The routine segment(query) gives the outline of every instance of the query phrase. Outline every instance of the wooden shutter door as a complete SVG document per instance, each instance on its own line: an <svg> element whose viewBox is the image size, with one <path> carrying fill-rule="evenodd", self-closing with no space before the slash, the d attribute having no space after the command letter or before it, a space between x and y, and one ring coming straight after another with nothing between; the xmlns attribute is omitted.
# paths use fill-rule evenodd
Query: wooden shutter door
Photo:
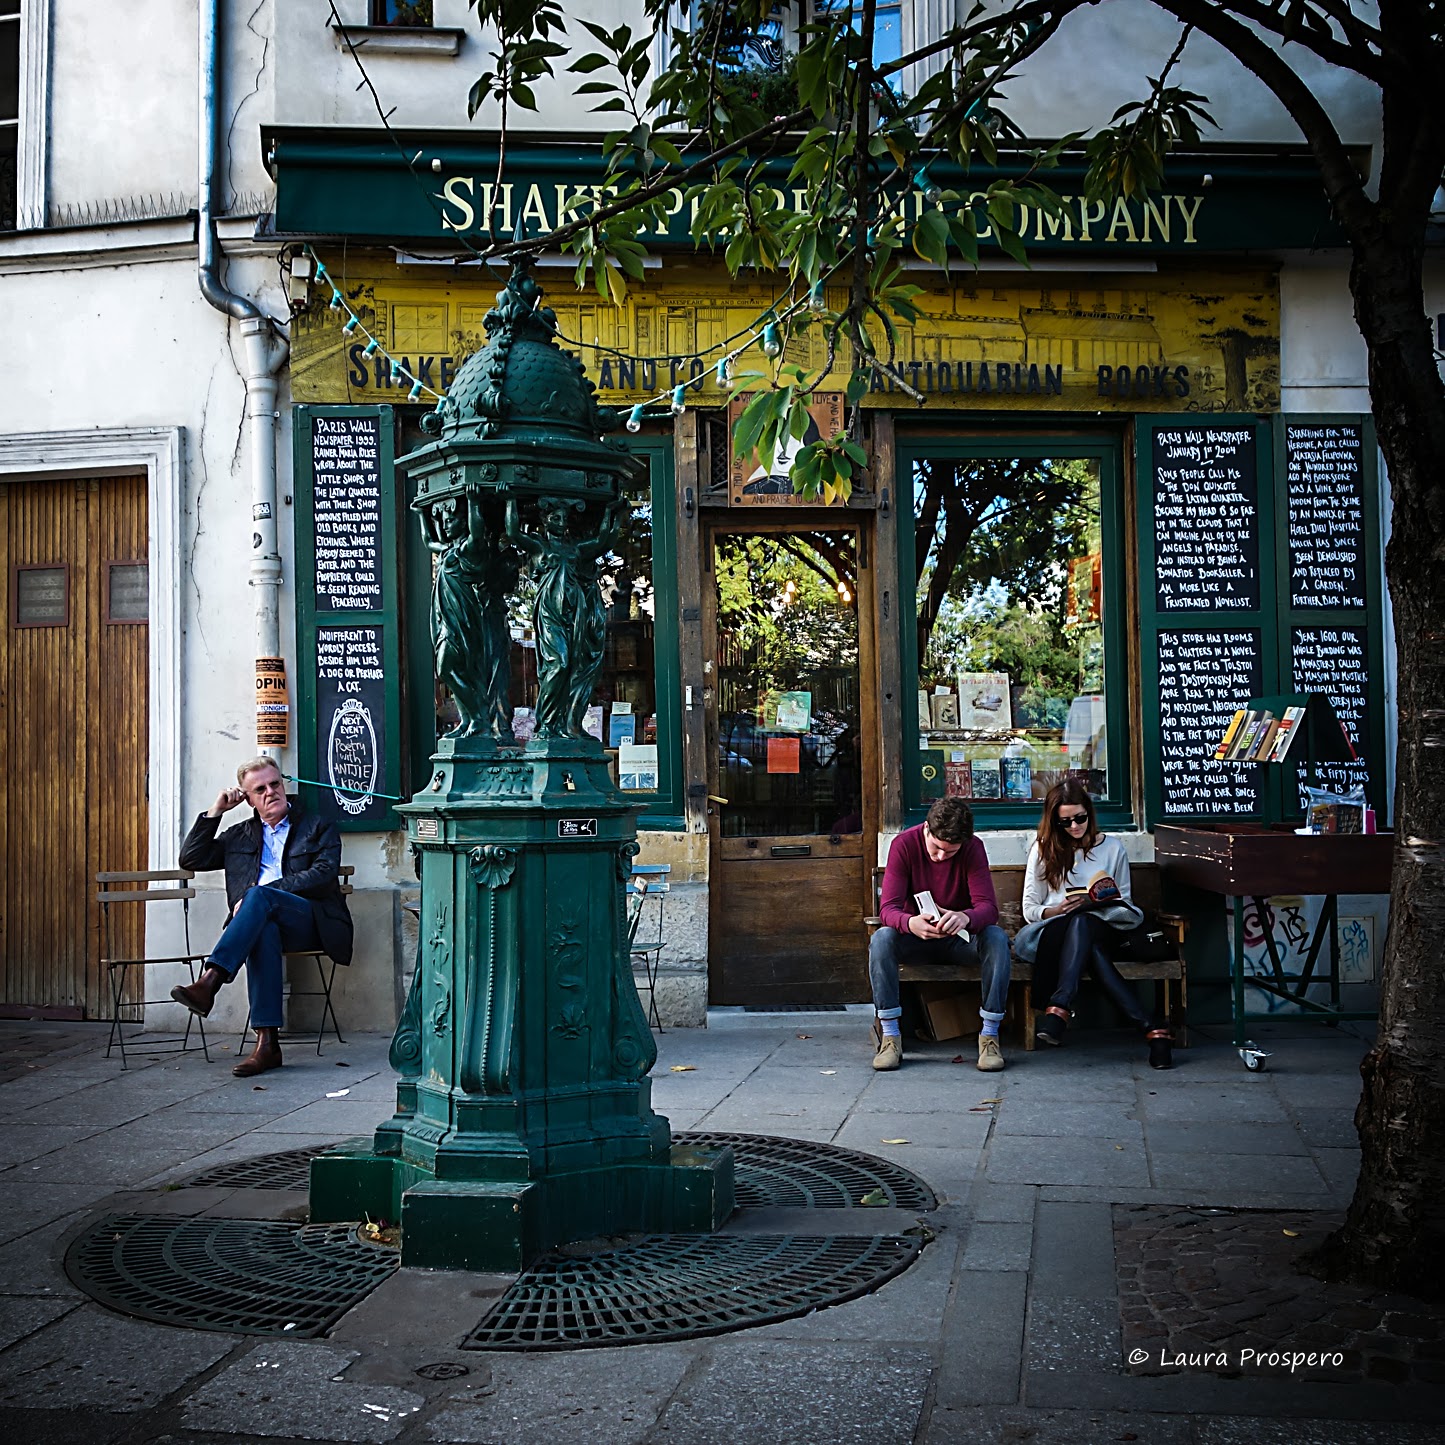
<svg viewBox="0 0 1445 1445"><path fill-rule="evenodd" d="M108 982L102 975L99 910L92 899L96 871L144 869L147 855L148 637L146 594L147 512L145 477L16 482L0 486L0 551L6 578L3 613L4 654L0 669L0 1013L103 1018L113 1013ZM142 908L128 909L119 943L138 951L143 942Z"/></svg>

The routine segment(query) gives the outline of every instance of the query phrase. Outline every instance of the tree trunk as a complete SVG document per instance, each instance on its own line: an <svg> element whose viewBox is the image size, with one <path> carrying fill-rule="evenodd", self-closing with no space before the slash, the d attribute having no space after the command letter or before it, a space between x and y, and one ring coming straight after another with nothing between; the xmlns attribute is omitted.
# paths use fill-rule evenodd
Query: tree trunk
<svg viewBox="0 0 1445 1445"><path fill-rule="evenodd" d="M1318 1251L1317 1262L1329 1276L1433 1297L1445 1294L1445 856L1445 482L1445 393L1435 363L1424 303L1420 249L1387 234L1364 244L1357 237L1351 279L1357 321L1367 346L1372 407L1391 488L1392 514L1386 564L1397 642L1398 700L1394 875L1381 989L1378 1040L1361 1065L1364 1089L1355 1117L1362 1148L1361 1174L1345 1225Z"/></svg>

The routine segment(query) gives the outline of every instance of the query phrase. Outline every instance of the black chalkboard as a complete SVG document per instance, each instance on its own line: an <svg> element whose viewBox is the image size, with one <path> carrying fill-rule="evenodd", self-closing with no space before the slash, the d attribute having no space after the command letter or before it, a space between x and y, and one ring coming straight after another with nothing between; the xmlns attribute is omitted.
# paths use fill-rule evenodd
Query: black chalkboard
<svg viewBox="0 0 1445 1445"><path fill-rule="evenodd" d="M316 611L381 611L384 606L382 539L382 494L380 420L378 416L312 416L312 459Z"/></svg>
<svg viewBox="0 0 1445 1445"><path fill-rule="evenodd" d="M1370 783L1367 760L1373 753L1370 719L1371 687L1368 662L1368 635L1365 627L1294 627L1291 632L1291 666L1294 691L1326 694L1361 761L1355 762L1318 762L1313 772L1318 783L1338 791ZM1303 784L1304 760L1291 749L1291 761L1298 761Z"/></svg>
<svg viewBox="0 0 1445 1445"><path fill-rule="evenodd" d="M320 769L318 779L327 785L320 807L326 816L356 824L386 819L389 803L373 794L386 791L386 701L383 628L374 627L319 626L316 630L316 753Z"/></svg>
<svg viewBox="0 0 1445 1445"><path fill-rule="evenodd" d="M1353 423L1285 424L1285 459L1287 474L1290 607L1304 609L1366 607L1363 427Z"/></svg>
<svg viewBox="0 0 1445 1445"><path fill-rule="evenodd" d="M1184 424L1159 428L1153 435L1151 478L1156 610L1162 614L1185 612L1252 611L1260 606L1260 541L1259 496L1254 428L1247 425Z"/></svg>
<svg viewBox="0 0 1445 1445"><path fill-rule="evenodd" d="M1261 632L1254 628L1161 629L1157 635L1159 726L1157 755L1162 776L1162 815L1205 817L1247 815L1259 812L1262 796L1262 765L1233 765L1213 761L1213 751L1236 710L1259 693L1263 673Z"/></svg>

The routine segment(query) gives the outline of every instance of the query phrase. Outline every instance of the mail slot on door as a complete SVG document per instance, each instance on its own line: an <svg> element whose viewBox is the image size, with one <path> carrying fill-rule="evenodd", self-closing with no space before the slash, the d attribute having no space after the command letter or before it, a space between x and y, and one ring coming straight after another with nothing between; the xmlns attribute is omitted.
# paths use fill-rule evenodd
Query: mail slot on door
<svg viewBox="0 0 1445 1445"><path fill-rule="evenodd" d="M770 856L777 858L794 858L811 856L811 845L804 844L800 845L775 845L770 848Z"/></svg>

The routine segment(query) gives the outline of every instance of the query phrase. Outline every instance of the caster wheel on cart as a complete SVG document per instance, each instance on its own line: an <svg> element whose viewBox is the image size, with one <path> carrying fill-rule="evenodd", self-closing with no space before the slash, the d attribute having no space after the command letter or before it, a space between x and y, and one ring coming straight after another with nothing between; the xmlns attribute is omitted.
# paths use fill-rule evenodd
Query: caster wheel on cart
<svg viewBox="0 0 1445 1445"><path fill-rule="evenodd" d="M1251 1042L1239 1048L1238 1052L1246 1068L1252 1072L1263 1072L1266 1067L1266 1060L1270 1057L1269 1053L1261 1050Z"/></svg>

